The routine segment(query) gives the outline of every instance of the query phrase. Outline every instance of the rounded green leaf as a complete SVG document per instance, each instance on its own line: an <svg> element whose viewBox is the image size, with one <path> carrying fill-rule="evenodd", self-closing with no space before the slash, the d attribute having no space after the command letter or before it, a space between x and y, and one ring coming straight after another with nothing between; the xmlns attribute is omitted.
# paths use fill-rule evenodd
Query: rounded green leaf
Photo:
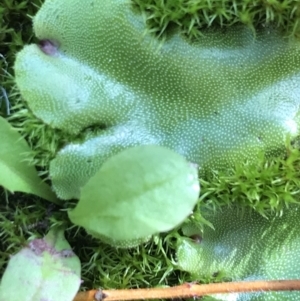
<svg viewBox="0 0 300 301"><path fill-rule="evenodd" d="M116 241L136 240L156 233L170 230L183 221L192 210L198 199L199 191L199 186L196 168L177 153L160 146L141 146L128 149L108 159L97 173L88 182L82 189L80 200L76 208L68 213L72 222L83 227L94 236L105 236Z"/></svg>
<svg viewBox="0 0 300 301"><path fill-rule="evenodd" d="M93 236L98 238L99 239L103 242L112 246L115 248L133 248L145 243L147 243L152 237L152 235L150 235L146 237L138 238L136 239L122 240L111 238L107 236L99 234L98 232L94 232L91 230L87 231Z"/></svg>
<svg viewBox="0 0 300 301"><path fill-rule="evenodd" d="M36 239L31 242L19 252L11 257L7 268L1 280L0 287L0 301L14 301L18 300L27 301L72 301L76 294L80 286L81 281L80 276L81 270L79 258L74 254L65 238L62 230L51 230L44 239Z"/></svg>

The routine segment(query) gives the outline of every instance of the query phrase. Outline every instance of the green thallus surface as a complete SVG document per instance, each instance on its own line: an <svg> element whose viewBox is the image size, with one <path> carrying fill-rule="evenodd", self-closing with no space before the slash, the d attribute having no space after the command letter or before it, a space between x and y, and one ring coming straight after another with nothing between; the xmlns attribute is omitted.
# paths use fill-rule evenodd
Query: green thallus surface
<svg viewBox="0 0 300 301"><path fill-rule="evenodd" d="M294 137L298 134L300 94L299 79L300 54L298 41L284 39L276 30L269 27L258 29L256 35L246 26L238 25L225 29L207 29L198 41L191 42L178 33L171 34L164 42L146 33L146 27L143 17L133 11L128 2L122 0L84 1L69 1L47 0L34 19L34 31L41 44L27 46L18 54L15 66L16 80L22 95L35 115L54 128L58 128L75 137L90 127L100 127L96 134L89 132L81 143L71 142L60 151L50 165L50 174L54 189L61 199L79 198L80 189L99 168L107 158L127 147L143 144L157 144L172 148L192 162L199 164L201 170L223 168L245 160L255 160L260 152L274 154L281 150L287 135Z"/></svg>
<svg viewBox="0 0 300 301"><path fill-rule="evenodd" d="M235 206L231 208L226 208L214 214L203 214L212 222L214 229L205 225L203 235L196 224L189 224L183 227L183 232L186 236L201 237L197 242L187 238L180 241L177 253L179 267L195 275L196 279L219 274L228 279L239 281L245 281L265 279L271 280L290 279L298 279L300 266L299 256L300 238L298 226L300 212L298 206L292 206L280 216L267 219L252 210L243 212ZM220 295L212 300L232 301L267 301L271 300L290 301L299 300L300 292L261 292L257 293L236 293Z"/></svg>

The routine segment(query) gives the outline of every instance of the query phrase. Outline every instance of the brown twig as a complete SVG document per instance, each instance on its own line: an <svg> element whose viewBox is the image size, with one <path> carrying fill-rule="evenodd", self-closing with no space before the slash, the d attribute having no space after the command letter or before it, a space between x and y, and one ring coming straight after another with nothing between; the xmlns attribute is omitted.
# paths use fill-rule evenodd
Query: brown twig
<svg viewBox="0 0 300 301"><path fill-rule="evenodd" d="M273 281L262 281L240 282L213 283L211 284L191 284L189 283L173 287L161 288L137 289L115 290L93 290L85 292L79 292L73 301L110 301L156 299L184 298L197 297L214 294L223 293L251 292L262 291L285 291L300 290L300 280L277 280Z"/></svg>

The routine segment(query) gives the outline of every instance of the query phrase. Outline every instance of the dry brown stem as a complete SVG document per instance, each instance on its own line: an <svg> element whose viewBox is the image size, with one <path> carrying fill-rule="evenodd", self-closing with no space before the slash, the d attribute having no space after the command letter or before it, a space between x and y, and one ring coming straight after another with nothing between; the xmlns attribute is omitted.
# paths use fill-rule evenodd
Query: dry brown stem
<svg viewBox="0 0 300 301"><path fill-rule="evenodd" d="M85 292L79 292L73 301L110 301L154 299L165 299L197 297L221 293L253 292L260 291L285 291L300 290L300 280L276 280L274 281L262 281L240 282L230 282L206 284L193 284L188 283L174 287L160 288L135 289L117 290L93 290Z"/></svg>

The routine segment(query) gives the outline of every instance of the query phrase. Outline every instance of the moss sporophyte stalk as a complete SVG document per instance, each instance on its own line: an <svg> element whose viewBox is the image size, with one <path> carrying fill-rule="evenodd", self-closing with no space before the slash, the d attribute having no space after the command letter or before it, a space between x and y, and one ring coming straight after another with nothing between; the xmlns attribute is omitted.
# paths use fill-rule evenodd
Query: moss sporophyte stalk
<svg viewBox="0 0 300 301"><path fill-rule="evenodd" d="M159 163L161 169L151 170L151 152L144 155L147 162L135 165L128 160L117 158L130 156L131 147L141 147L155 145L171 149L199 168L201 189L200 198L193 211L182 225L167 233L156 235L144 245L128 250L114 249L86 236L81 230L75 233L69 230L69 241L81 260L83 277L88 287L125 288L176 284L187 281L213 282L223 280L286 279L299 277L299 238L297 229L299 217L299 158L300 52L299 27L300 1L257 0L253 1L180 0L174 1L128 0L46 0L32 20L36 43L25 46L16 56L14 67L18 95L10 77L3 77L3 86L12 105L12 114L7 119L13 127L18 128L27 141L29 153L24 162L38 168L42 177L50 183L63 208L68 209L71 220L79 210L83 200L93 201L89 195L93 182L101 183L103 195L123 201L121 194L130 200L141 192L131 183L132 171L135 167L136 181L146 190L154 187L157 179L166 186L166 173L173 164L170 154L170 164ZM232 294L210 297L203 300L299 300L300 292L264 293L251 294ZM158 216L155 223L149 206L142 214L133 214L134 221L143 215L143 223L160 231L164 220ZM128 192L111 194L103 174L127 183ZM107 218L116 221L119 217L117 210L97 203L95 212L103 212L96 218ZM171 173L175 179L192 183L195 175L182 163L182 171ZM50 220L50 225L62 224L72 226L64 211L57 211ZM5 48L8 67L1 66L9 72L13 63L11 52L16 53L16 48ZM98 237L91 222L88 218L84 225L90 234ZM31 188L18 191L35 193L43 197L44 193ZM13 131L6 121L1 122L2 130ZM113 231L107 225L105 236L114 236ZM74 199L80 199L77 210L70 211L74 206ZM124 202L120 211L128 212L128 204ZM36 208L39 218L44 214L41 206ZM154 200L162 193L151 190ZM126 237L143 230L136 227ZM144 167L149 173L148 177L141 176ZM170 197L174 186L168 186ZM122 232L115 235L121 241ZM115 187L124 187L112 181Z"/></svg>

